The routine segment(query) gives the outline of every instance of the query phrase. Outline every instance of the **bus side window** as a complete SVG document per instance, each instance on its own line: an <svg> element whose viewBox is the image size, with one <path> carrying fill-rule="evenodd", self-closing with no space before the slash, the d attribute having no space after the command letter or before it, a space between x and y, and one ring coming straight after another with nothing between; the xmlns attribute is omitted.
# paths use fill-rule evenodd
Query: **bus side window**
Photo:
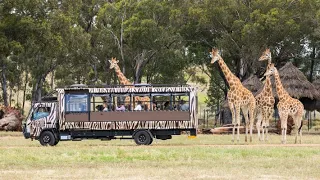
<svg viewBox="0 0 320 180"><path fill-rule="evenodd" d="M87 112L88 110L88 94L66 94L66 112Z"/></svg>

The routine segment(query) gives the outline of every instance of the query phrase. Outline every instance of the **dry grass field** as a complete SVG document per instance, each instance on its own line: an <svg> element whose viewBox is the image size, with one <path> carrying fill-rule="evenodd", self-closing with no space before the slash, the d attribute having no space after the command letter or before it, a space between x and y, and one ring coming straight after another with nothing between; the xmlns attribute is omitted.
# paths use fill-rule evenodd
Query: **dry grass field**
<svg viewBox="0 0 320 180"><path fill-rule="evenodd" d="M194 139L188 139L186 135L174 136L172 140L163 141L157 140L150 146L138 146L131 140L119 140L107 141L93 140L61 142L55 147L41 147L38 141L25 140L19 132L0 132L0 179L99 179L178 179L320 179L320 135L303 135L304 145L293 145L294 136L288 136L288 144L280 146L280 136L275 134L271 135L271 140L267 143L259 143L255 134L253 144L245 144L243 134L240 143L234 146L231 142L231 135L199 135Z"/></svg>

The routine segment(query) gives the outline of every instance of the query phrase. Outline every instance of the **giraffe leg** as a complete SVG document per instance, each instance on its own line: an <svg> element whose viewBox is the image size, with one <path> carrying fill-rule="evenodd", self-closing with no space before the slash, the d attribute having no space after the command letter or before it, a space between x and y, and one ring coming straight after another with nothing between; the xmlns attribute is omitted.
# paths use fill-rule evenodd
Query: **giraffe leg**
<svg viewBox="0 0 320 180"><path fill-rule="evenodd" d="M229 107L231 112L232 118L233 129L232 130L232 142L234 142L235 136L235 132L236 120L235 115L236 117L235 112L235 108L233 104L234 103L229 103ZM228 102L230 102L229 99Z"/></svg>
<svg viewBox="0 0 320 180"><path fill-rule="evenodd" d="M286 144L287 136L286 138L287 134L287 121L288 115L287 117L284 121L284 144Z"/></svg>
<svg viewBox="0 0 320 180"><path fill-rule="evenodd" d="M266 140L265 139L265 133L264 135L265 129L265 125L263 123L262 128L262 141Z"/></svg>
<svg viewBox="0 0 320 180"><path fill-rule="evenodd" d="M260 132L261 128L260 125L261 127L262 115L260 111L259 111L257 115L257 120L256 127L258 135L258 138L261 142L261 137Z"/></svg>
<svg viewBox="0 0 320 180"><path fill-rule="evenodd" d="M248 137L249 126L246 122L245 129L245 142L247 142L247 138L248 140L247 136Z"/></svg>
<svg viewBox="0 0 320 180"><path fill-rule="evenodd" d="M249 125L248 110L247 108L243 107L242 109L243 115L245 119L245 142L247 142L248 136Z"/></svg>
<svg viewBox="0 0 320 180"><path fill-rule="evenodd" d="M299 142L301 145L302 141L302 127L303 123L302 121L302 117L300 116L301 117L297 117L297 119L295 123L296 124L298 125L295 125L295 126L297 130L296 129L296 134L295 143L297 143L297 139L298 133L300 138Z"/></svg>
<svg viewBox="0 0 320 180"><path fill-rule="evenodd" d="M269 141L268 136L268 126L266 126L266 142L268 142Z"/></svg>
<svg viewBox="0 0 320 180"><path fill-rule="evenodd" d="M252 138L253 130L253 123L250 123L250 142L254 141L253 140Z"/></svg>
<svg viewBox="0 0 320 180"><path fill-rule="evenodd" d="M299 128L300 136L300 144L302 144L302 124L303 122L301 120L301 127Z"/></svg>
<svg viewBox="0 0 320 180"><path fill-rule="evenodd" d="M270 109L269 108L269 113L266 120L266 141L268 141L268 133L269 123L272 118L274 112L273 107Z"/></svg>
<svg viewBox="0 0 320 180"><path fill-rule="evenodd" d="M235 136L235 130L236 124L233 124L233 128L232 133L233 133L232 138L232 142L234 142Z"/></svg>
<svg viewBox="0 0 320 180"><path fill-rule="evenodd" d="M279 114L281 123L281 138L282 136L281 140L282 144L285 144L286 142L286 130L287 122L288 114L279 110Z"/></svg>
<svg viewBox="0 0 320 180"><path fill-rule="evenodd" d="M266 115L264 111L263 113L263 117L262 124L262 141L266 140L265 139L265 133L264 135L265 129L265 124L266 126L265 121L266 120L265 115Z"/></svg>
<svg viewBox="0 0 320 180"><path fill-rule="evenodd" d="M240 138L240 105L236 105L235 110L236 108L236 117L237 131L237 141L239 144Z"/></svg>
<svg viewBox="0 0 320 180"><path fill-rule="evenodd" d="M250 105L249 113L250 129L250 142L252 142L252 135L254 120L254 116L256 107L256 103L255 98Z"/></svg>
<svg viewBox="0 0 320 180"><path fill-rule="evenodd" d="M240 124L241 123L237 124L237 141L239 144L240 138Z"/></svg>
<svg viewBox="0 0 320 180"><path fill-rule="evenodd" d="M298 124L298 118L296 117L292 118L294 119L295 129L296 133L295 134L295 144L297 144L297 139L299 132L299 125L301 124Z"/></svg>

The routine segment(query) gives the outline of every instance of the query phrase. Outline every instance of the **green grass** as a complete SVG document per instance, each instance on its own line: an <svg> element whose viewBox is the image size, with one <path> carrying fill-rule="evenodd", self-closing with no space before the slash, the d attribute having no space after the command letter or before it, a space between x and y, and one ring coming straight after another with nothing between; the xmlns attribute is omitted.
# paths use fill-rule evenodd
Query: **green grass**
<svg viewBox="0 0 320 180"><path fill-rule="evenodd" d="M172 140L163 141L157 140L150 146L136 146L132 140L121 140L105 141L93 140L61 142L55 147L41 147L38 141L25 140L20 133L12 133L0 132L0 179L23 179L27 177L33 179L55 178L88 179L236 179L320 179L319 169L320 165L320 137L315 135L303 135L304 145L293 145L294 136L288 136L288 145L280 145L280 135L271 135L271 140L267 143L258 142L255 134L253 144L245 143L243 134L239 145L232 145L231 140L231 135L199 135L194 139L188 139L186 135L174 136Z"/></svg>

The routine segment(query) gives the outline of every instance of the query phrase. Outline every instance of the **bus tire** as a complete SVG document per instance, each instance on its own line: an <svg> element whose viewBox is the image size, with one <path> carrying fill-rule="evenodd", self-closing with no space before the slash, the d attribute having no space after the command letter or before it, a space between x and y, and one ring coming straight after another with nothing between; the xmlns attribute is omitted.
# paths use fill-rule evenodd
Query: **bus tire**
<svg viewBox="0 0 320 180"><path fill-rule="evenodd" d="M56 138L54 145L57 145L59 142L58 138L57 140Z"/></svg>
<svg viewBox="0 0 320 180"><path fill-rule="evenodd" d="M46 131L42 132L39 139L40 143L42 146L46 146L48 145L52 146L56 145L56 139L54 135L51 131Z"/></svg>
<svg viewBox="0 0 320 180"><path fill-rule="evenodd" d="M152 144L153 140L152 136L151 139L148 145Z"/></svg>
<svg viewBox="0 0 320 180"><path fill-rule="evenodd" d="M133 135L133 139L134 139L136 144L139 145L150 145L152 143L152 139L151 135L148 131L144 130L142 130L137 132Z"/></svg>

